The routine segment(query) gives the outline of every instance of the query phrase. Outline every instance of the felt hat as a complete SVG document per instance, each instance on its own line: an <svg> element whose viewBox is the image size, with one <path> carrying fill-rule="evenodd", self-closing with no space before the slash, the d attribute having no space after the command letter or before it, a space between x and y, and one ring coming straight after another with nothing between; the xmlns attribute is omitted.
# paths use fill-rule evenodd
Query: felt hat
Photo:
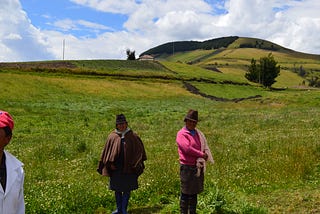
<svg viewBox="0 0 320 214"><path fill-rule="evenodd" d="M12 118L9 113L4 111L0 110L0 128L3 128L7 126L10 127L11 130L13 130L14 126L14 122Z"/></svg>
<svg viewBox="0 0 320 214"><path fill-rule="evenodd" d="M184 121L189 120L193 121L198 122L198 111L190 109L185 117Z"/></svg>
<svg viewBox="0 0 320 214"><path fill-rule="evenodd" d="M116 115L116 126L118 124L127 123L125 116L122 114L118 114L120 115Z"/></svg>

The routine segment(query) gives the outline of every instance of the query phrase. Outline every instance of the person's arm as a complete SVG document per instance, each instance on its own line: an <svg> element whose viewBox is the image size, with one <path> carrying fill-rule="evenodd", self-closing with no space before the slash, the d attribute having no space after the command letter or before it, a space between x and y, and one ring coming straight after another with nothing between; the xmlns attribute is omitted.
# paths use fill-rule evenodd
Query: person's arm
<svg viewBox="0 0 320 214"><path fill-rule="evenodd" d="M25 208L24 193L24 171L25 170L21 169L22 173L22 182L21 180L19 195L17 201L18 199L18 211L17 209L18 213L16 214L25 214Z"/></svg>

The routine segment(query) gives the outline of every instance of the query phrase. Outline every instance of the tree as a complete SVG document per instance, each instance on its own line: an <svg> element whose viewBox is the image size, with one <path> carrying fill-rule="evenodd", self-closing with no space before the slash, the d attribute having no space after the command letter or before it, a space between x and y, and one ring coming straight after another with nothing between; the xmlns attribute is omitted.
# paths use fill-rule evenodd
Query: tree
<svg viewBox="0 0 320 214"><path fill-rule="evenodd" d="M127 60L135 60L136 59L135 55L135 51L130 51L132 50L128 49L126 51L127 56Z"/></svg>
<svg viewBox="0 0 320 214"><path fill-rule="evenodd" d="M271 53L266 57L262 57L259 61L259 64L257 64L255 59L251 59L251 64L248 69L247 74L246 72L245 76L249 81L255 82L261 84L265 87L266 87L270 88L272 84L276 82L276 78L280 73L280 67L274 59L274 58Z"/></svg>
<svg viewBox="0 0 320 214"><path fill-rule="evenodd" d="M254 82L258 82L256 81L259 77L258 68L257 69L256 60L254 59L251 60L251 65L249 66L248 71L245 75L245 76L248 80Z"/></svg>

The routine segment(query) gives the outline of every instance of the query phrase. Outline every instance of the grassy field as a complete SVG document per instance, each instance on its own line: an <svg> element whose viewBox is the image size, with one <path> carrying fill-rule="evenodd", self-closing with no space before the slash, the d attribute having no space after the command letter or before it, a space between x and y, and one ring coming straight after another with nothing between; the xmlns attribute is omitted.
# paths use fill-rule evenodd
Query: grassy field
<svg viewBox="0 0 320 214"><path fill-rule="evenodd" d="M170 62L176 67L175 62L192 62L193 66L189 67L200 76L204 76L202 71L198 71L200 67L204 68L208 67L215 68L222 72L225 76L221 74L212 74L219 78L226 78L233 81L240 82L247 82L244 76L253 58L258 60L262 57L266 57L271 52L275 60L277 61L281 68L280 76L276 80L278 81L274 85L274 87L296 87L302 85L309 85L307 80L315 77L320 78L320 65L319 56L305 54L297 52L281 51L278 52L269 50L252 48L234 48L238 45L244 42L245 38L242 38L238 40L228 48L220 50L198 50L187 52L176 53L164 59L168 60L163 62L166 66L170 67ZM306 72L304 79L297 74L301 68ZM185 71L186 76L190 73L187 68L179 68L178 71ZM187 66L185 64L179 63L183 66ZM196 67L198 69L193 69L192 67ZM293 73L294 70L297 73Z"/></svg>
<svg viewBox="0 0 320 214"><path fill-rule="evenodd" d="M179 213L179 167L177 149L175 141L176 132L184 125L183 118L189 108L198 109L200 118L198 126L206 135L215 160L215 165L208 165L205 180L205 191L199 195L198 213L320 213L320 144L319 140L320 90L311 88L303 89L292 87L301 81L294 72L282 71L275 87L288 89L271 91L250 84L243 78L241 69L224 67L220 73L181 63L162 62L163 65L146 62L110 61L73 61L79 67L66 71L39 69L0 71L0 108L8 111L13 115L15 122L14 138L7 149L24 162L26 171L25 188L26 213L36 214L43 213L111 213L115 208L113 193L108 190L108 178L102 177L96 172L97 163L107 135L115 128L115 115L121 113L125 114L129 122L129 126L140 135L144 143L148 158L145 172L139 179L140 188L132 193L128 212L135 214L168 213ZM230 99L259 95L262 97L238 102L216 102L188 92L183 86L183 81L187 81L206 94ZM226 80L237 84L225 84Z"/></svg>

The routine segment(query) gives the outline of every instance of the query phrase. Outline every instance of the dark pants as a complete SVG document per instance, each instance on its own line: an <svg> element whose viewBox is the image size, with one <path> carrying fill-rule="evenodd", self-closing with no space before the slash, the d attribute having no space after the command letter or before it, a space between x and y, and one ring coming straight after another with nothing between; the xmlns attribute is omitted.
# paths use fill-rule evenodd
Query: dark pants
<svg viewBox="0 0 320 214"><path fill-rule="evenodd" d="M197 194L190 195L182 193L181 192L180 201L180 213L183 214L196 214L197 200Z"/></svg>
<svg viewBox="0 0 320 214"><path fill-rule="evenodd" d="M115 191L115 196L116 200L117 210L112 213L113 214L127 214L127 209L129 201L130 196L130 192L119 192Z"/></svg>

